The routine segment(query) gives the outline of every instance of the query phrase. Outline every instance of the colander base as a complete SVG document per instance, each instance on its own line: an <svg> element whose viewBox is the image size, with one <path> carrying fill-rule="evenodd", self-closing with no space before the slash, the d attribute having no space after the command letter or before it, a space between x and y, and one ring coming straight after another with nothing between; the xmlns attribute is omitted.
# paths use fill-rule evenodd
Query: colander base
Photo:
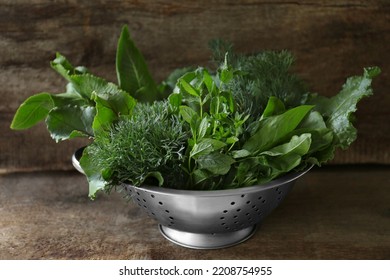
<svg viewBox="0 0 390 280"><path fill-rule="evenodd" d="M229 247L243 242L249 239L254 234L256 230L256 226L249 227L236 231L221 233L196 233L181 231L168 227L159 224L159 229L161 233L165 238L174 243L181 246L194 249L217 249Z"/></svg>

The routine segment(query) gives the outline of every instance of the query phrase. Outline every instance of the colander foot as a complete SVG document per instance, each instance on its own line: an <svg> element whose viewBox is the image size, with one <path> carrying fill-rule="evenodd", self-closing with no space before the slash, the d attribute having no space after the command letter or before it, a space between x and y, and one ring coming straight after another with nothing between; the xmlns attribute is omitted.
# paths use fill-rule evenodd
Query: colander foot
<svg viewBox="0 0 390 280"><path fill-rule="evenodd" d="M217 249L229 247L243 242L249 239L254 234L256 230L256 226L249 227L236 231L221 233L196 233L181 231L167 227L159 224L159 229L161 233L165 238L174 243L181 246L194 249Z"/></svg>

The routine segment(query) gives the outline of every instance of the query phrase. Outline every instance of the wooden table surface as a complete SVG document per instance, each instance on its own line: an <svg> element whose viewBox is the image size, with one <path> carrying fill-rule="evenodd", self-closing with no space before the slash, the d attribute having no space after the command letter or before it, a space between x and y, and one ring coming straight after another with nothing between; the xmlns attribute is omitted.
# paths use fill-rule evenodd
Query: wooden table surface
<svg viewBox="0 0 390 280"><path fill-rule="evenodd" d="M75 172L49 172L20 173L0 175L0 259L390 259L390 167L344 167L338 166L312 170L297 182L293 190L282 204L264 222L251 239L239 245L225 249L213 250L196 250L183 248L173 244L163 238L158 231L156 222L147 216L133 204L127 202L117 193L108 196L103 195L93 202L87 198L87 183L83 176Z"/></svg>

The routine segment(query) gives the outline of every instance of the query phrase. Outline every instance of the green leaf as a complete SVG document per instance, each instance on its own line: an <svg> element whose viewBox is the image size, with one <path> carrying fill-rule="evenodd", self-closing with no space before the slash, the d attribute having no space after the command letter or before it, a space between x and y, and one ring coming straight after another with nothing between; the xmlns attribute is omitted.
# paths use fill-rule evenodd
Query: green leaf
<svg viewBox="0 0 390 280"><path fill-rule="evenodd" d="M235 162L230 156L217 152L216 152L202 156L197 159L197 163L198 163L200 169L205 169L211 172L215 175L224 175L228 173L230 169L231 165L231 164Z"/></svg>
<svg viewBox="0 0 390 280"><path fill-rule="evenodd" d="M199 125L198 132L198 140L202 139L206 134L207 130L209 126L209 124L207 116L205 116L202 120Z"/></svg>
<svg viewBox="0 0 390 280"><path fill-rule="evenodd" d="M227 56L228 58L228 53L226 53L224 63L220 69L220 73L219 77L221 82L226 84L227 83L233 78L234 72L234 71L232 67L228 65Z"/></svg>
<svg viewBox="0 0 390 280"><path fill-rule="evenodd" d="M322 150L326 148L332 144L333 136L332 130L328 129L323 118L320 113L316 111L313 111L308 114L297 128L297 129L292 132L292 134L299 135L305 133L310 133L312 141L309 152L307 153L313 153Z"/></svg>
<svg viewBox="0 0 390 280"><path fill-rule="evenodd" d="M179 82L182 88L188 93L193 96L197 96L196 97L200 96L200 93L190 84L183 79L180 79Z"/></svg>
<svg viewBox="0 0 390 280"><path fill-rule="evenodd" d="M13 119L10 127L13 129L18 130L30 128L39 122L45 119L49 112L54 106L54 103L49 93L39 93L28 98L22 103L16 112Z"/></svg>
<svg viewBox="0 0 390 280"><path fill-rule="evenodd" d="M204 70L203 73L203 81L206 86L207 89L209 93L213 93L213 91L214 91L216 87L215 88L215 83L210 75L207 71L208 70Z"/></svg>
<svg viewBox="0 0 390 280"><path fill-rule="evenodd" d="M269 117L261 121L260 126L256 133L251 137L247 141L242 148L254 154L264 151L276 145L287 136L294 130L313 107L309 105L302 105L291 109L280 115L274 116Z"/></svg>
<svg viewBox="0 0 390 280"><path fill-rule="evenodd" d="M136 103L135 99L126 92L118 88L118 86L103 79L89 74L85 74L83 75L74 75L70 77L73 86L77 92L87 100L92 100L100 103L96 105L97 107L97 118L93 126L93 130L99 130L103 124L106 126L110 125L113 121L121 115L130 115ZM113 112L109 112L110 109Z"/></svg>
<svg viewBox="0 0 390 280"><path fill-rule="evenodd" d="M270 116L282 114L285 110L285 107L282 101L276 97L275 96L271 96L269 99L267 104L260 119L263 119Z"/></svg>
<svg viewBox="0 0 390 280"><path fill-rule="evenodd" d="M171 93L175 88L178 80L185 74L194 70L192 67L186 67L182 68L176 69L170 73L166 79L162 82L162 86Z"/></svg>
<svg viewBox="0 0 390 280"><path fill-rule="evenodd" d="M96 164L94 164L90 158L89 151L88 152L89 147L86 147L83 152L83 154L80 160L80 165L83 170L85 175L86 175L89 185L89 196L92 200L96 198L96 193L100 191L104 190L105 187L107 183L102 177L100 170L97 168Z"/></svg>
<svg viewBox="0 0 390 280"><path fill-rule="evenodd" d="M356 105L363 97L372 95L373 93L371 86L372 79L381 73L379 67L372 67L370 68L365 68L363 76L356 76L348 78L339 94L331 98L321 97L314 98L311 102L316 105L316 108L320 113L328 118L326 122L327 126L334 132L334 144L344 149L345 149L355 140L357 135L356 128L353 126L351 121L353 112L357 109Z"/></svg>
<svg viewBox="0 0 390 280"><path fill-rule="evenodd" d="M169 96L169 101L170 105L174 108L179 108L182 102L182 98L180 94L174 93Z"/></svg>
<svg viewBox="0 0 390 280"><path fill-rule="evenodd" d="M120 88L128 92L139 101L144 102L151 102L160 99L159 93L156 85L149 71L148 67L142 54L135 45L130 36L130 34L127 26L123 26L118 42L116 58L116 67L117 77Z"/></svg>
<svg viewBox="0 0 390 280"><path fill-rule="evenodd" d="M149 172L145 177L145 180L150 177L152 177L156 179L157 179L158 183L159 184L157 185L161 187L164 183L164 179L161 173L157 171L153 172Z"/></svg>
<svg viewBox="0 0 390 280"><path fill-rule="evenodd" d="M109 103L105 100L96 95L94 99L96 103L96 114L94 118L92 126L94 133L94 135L96 135L102 131L110 129L111 124L115 122L114 121L118 119L118 116Z"/></svg>
<svg viewBox="0 0 390 280"><path fill-rule="evenodd" d="M210 177L210 175L206 170L196 169L193 173L193 177L195 185L196 184L198 184L206 180Z"/></svg>
<svg viewBox="0 0 390 280"><path fill-rule="evenodd" d="M109 83L105 80L99 77L89 74L85 74L81 75L74 75L70 76L71 83L75 91L80 94L84 98L89 100L93 99L93 93L99 94L110 94L119 91L118 87L114 83Z"/></svg>
<svg viewBox="0 0 390 280"><path fill-rule="evenodd" d="M211 153L213 150L212 144L207 142L202 142L198 143L195 143L190 153L190 157L196 159L197 157Z"/></svg>
<svg viewBox="0 0 390 280"><path fill-rule="evenodd" d="M60 54L61 53L56 53L56 57L50 64L53 69L67 80L71 81L70 75L80 74L84 74L88 72L88 70L84 67L80 66L75 68L66 58L66 57Z"/></svg>
<svg viewBox="0 0 390 280"><path fill-rule="evenodd" d="M235 159L247 157L251 155L251 152L248 151L244 149L240 149L242 150L236 150L231 153L234 159L235 157Z"/></svg>
<svg viewBox="0 0 390 280"><path fill-rule="evenodd" d="M297 154L301 156L305 155L309 150L311 143L311 135L310 133L306 133L299 136L294 135L289 142L286 143L275 147L267 151L260 153L260 155L263 155L272 156L272 157L285 155L291 153Z"/></svg>
<svg viewBox="0 0 390 280"><path fill-rule="evenodd" d="M195 144L190 153L190 157L196 158L200 156L208 154L214 151L216 151L226 146L226 144L218 140L207 138L203 138L200 142Z"/></svg>
<svg viewBox="0 0 390 280"><path fill-rule="evenodd" d="M81 106L88 105L90 104L89 100L88 100L84 98L76 92L66 92L68 93L53 94L51 97L54 103L55 107L60 107L69 105L74 106Z"/></svg>
<svg viewBox="0 0 390 280"><path fill-rule="evenodd" d="M194 119L198 119L199 117L197 113L191 108L187 106L180 106L180 114L187 123L192 124Z"/></svg>
<svg viewBox="0 0 390 280"><path fill-rule="evenodd" d="M93 136L92 125L93 120L96 112L94 107L88 106L62 106L64 107L53 108L49 113L46 119L47 127L50 133L52 138L57 142L63 140L69 139L80 136Z"/></svg>

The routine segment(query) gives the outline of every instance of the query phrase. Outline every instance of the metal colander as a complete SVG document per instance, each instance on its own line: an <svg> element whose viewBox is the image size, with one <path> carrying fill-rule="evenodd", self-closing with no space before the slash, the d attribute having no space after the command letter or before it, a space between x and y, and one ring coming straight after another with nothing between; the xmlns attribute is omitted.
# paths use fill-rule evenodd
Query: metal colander
<svg viewBox="0 0 390 280"><path fill-rule="evenodd" d="M277 207L291 190L296 180L310 170L312 166L301 172L291 173L265 184L242 188L225 190L205 191L194 191L171 189L150 186L138 187L122 184L123 190L130 195L133 201L151 217L159 221L159 229L163 236L172 242L185 247L199 249L212 249L228 247L242 242L253 236L257 225ZM79 172L84 173L79 163L83 148L81 148L72 156L72 163Z"/></svg>
<svg viewBox="0 0 390 280"><path fill-rule="evenodd" d="M193 191L169 189L158 187L139 187L123 184L124 188L132 198L134 202L150 216L158 221L160 231L164 237L173 242L185 247L200 249L207 249L228 247L244 241L251 237L254 233L257 225L279 205L292 188L296 180L310 169L309 168L302 172L289 174L266 184L237 189L208 191Z"/></svg>

